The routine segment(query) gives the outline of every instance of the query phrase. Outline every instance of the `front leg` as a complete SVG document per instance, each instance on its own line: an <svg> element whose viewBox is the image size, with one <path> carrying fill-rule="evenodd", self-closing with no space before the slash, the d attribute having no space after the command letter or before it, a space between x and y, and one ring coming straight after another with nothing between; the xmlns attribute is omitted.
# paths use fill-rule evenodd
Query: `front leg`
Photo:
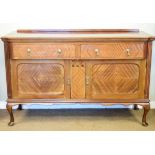
<svg viewBox="0 0 155 155"><path fill-rule="evenodd" d="M10 118L10 122L8 124L9 126L13 126L14 124L14 118L12 109L12 105L8 104L6 106L8 113L9 111Z"/></svg>
<svg viewBox="0 0 155 155"><path fill-rule="evenodd" d="M147 113L148 113L150 109L150 105L144 105L143 107L144 111L142 121L142 125L144 126L148 126L148 124L146 120Z"/></svg>

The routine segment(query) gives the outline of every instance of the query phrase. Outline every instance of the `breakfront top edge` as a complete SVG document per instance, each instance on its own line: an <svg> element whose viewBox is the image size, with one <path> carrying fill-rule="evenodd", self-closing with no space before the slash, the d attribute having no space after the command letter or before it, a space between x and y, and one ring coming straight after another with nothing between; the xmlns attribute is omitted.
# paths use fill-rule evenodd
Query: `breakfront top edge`
<svg viewBox="0 0 155 155"><path fill-rule="evenodd" d="M2 37L2 40L5 41L21 40L28 39L41 40L48 39L52 41L52 40L56 40L56 41L60 40L77 41L91 40L96 39L96 40L113 39L143 39L154 40L155 38L155 37L151 35L141 31L138 30L140 29L17 29L19 30L10 33Z"/></svg>

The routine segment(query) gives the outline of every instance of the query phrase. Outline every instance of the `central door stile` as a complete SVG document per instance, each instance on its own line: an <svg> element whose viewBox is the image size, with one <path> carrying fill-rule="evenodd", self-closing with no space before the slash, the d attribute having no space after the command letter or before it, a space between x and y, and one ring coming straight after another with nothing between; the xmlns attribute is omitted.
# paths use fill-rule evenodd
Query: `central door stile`
<svg viewBox="0 0 155 155"><path fill-rule="evenodd" d="M72 61L71 66L71 98L74 99L85 99L85 61L84 61L74 60L76 61Z"/></svg>

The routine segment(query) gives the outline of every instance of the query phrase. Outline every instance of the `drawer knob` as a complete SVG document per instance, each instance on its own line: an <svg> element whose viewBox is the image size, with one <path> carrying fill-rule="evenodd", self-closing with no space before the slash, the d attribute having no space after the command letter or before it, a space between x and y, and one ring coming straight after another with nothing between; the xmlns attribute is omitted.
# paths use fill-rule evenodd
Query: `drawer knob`
<svg viewBox="0 0 155 155"><path fill-rule="evenodd" d="M127 56L130 56L131 52L131 49L127 48L126 50L127 54Z"/></svg>
<svg viewBox="0 0 155 155"><path fill-rule="evenodd" d="M100 52L99 49L95 49L94 52L95 50L96 56L99 56Z"/></svg>
<svg viewBox="0 0 155 155"><path fill-rule="evenodd" d="M27 55L30 56L31 54L31 49L29 47L27 50Z"/></svg>
<svg viewBox="0 0 155 155"><path fill-rule="evenodd" d="M57 52L58 54L62 54L62 50L60 49L58 49Z"/></svg>

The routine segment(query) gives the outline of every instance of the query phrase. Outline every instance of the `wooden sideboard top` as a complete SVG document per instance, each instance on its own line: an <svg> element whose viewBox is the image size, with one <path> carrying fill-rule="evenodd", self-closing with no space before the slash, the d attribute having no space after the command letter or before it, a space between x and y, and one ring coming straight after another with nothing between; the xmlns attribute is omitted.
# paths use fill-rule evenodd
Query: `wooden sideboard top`
<svg viewBox="0 0 155 155"><path fill-rule="evenodd" d="M8 34L2 37L2 40L5 41L18 41L20 38L20 41L29 39L32 40L41 40L60 41L92 41L90 40L96 41L100 41L117 39L125 39L129 40L129 39L149 40L147 39L151 40L155 39L152 35L148 34L138 30L139 29L22 29Z"/></svg>

